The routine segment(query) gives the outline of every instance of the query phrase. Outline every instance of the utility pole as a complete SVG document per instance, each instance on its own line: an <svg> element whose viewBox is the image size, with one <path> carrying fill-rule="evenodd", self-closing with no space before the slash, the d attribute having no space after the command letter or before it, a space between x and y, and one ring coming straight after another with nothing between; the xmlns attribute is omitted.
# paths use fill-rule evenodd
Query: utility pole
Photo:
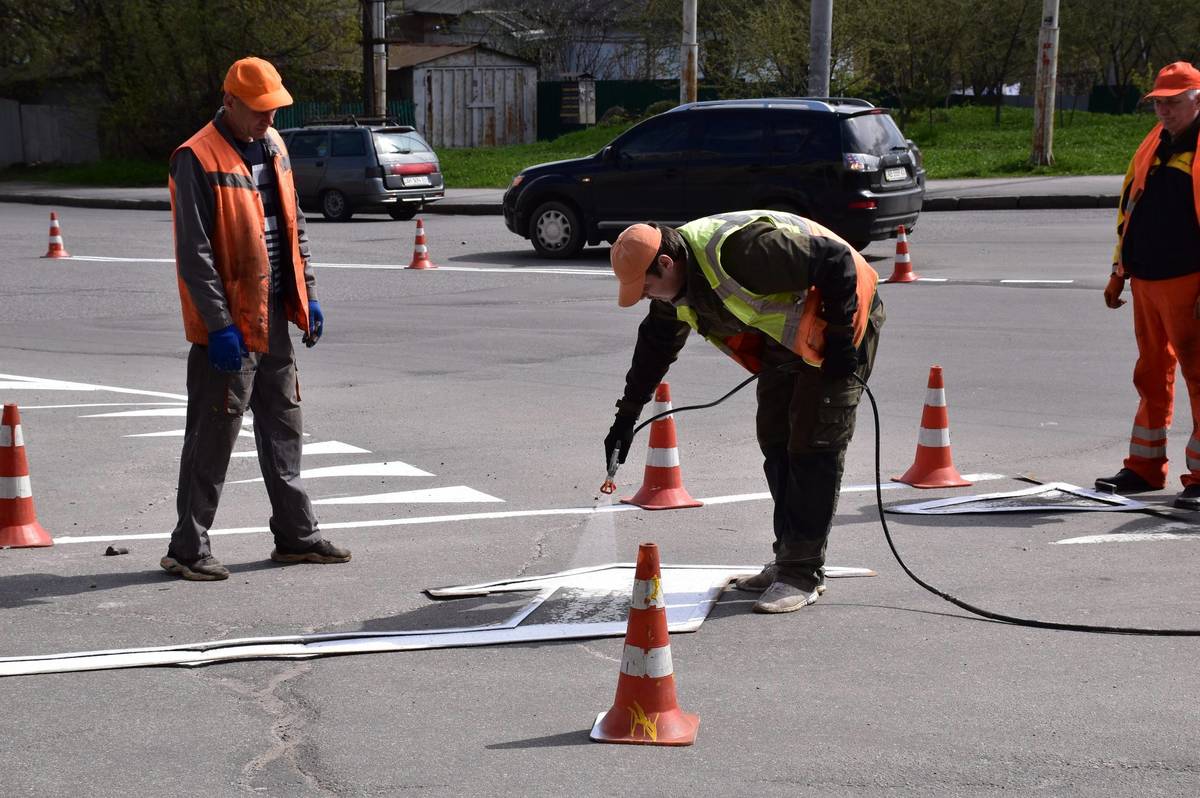
<svg viewBox="0 0 1200 798"><path fill-rule="evenodd" d="M808 87L808 96L828 97L830 89L830 68L832 13L833 0L812 0L810 16L810 61Z"/></svg>
<svg viewBox="0 0 1200 798"><path fill-rule="evenodd" d="M373 27L372 0L362 0L362 18L361 22L362 36L363 82L362 92L363 115L371 115L374 103L376 78L373 54Z"/></svg>
<svg viewBox="0 0 1200 798"><path fill-rule="evenodd" d="M373 115L379 117L387 117L387 78L388 72L387 61L386 10L387 4L382 0L373 0L374 12L374 66L375 86Z"/></svg>
<svg viewBox="0 0 1200 798"><path fill-rule="evenodd" d="M697 41L697 14L698 0L684 0L682 25L683 33L681 55L680 104L695 102L697 97L698 46Z"/></svg>
<svg viewBox="0 0 1200 798"><path fill-rule="evenodd" d="M1043 15L1039 37L1036 83L1034 130L1030 163L1034 166L1050 166L1054 161L1052 150L1058 51L1058 26L1059 0L1044 0Z"/></svg>

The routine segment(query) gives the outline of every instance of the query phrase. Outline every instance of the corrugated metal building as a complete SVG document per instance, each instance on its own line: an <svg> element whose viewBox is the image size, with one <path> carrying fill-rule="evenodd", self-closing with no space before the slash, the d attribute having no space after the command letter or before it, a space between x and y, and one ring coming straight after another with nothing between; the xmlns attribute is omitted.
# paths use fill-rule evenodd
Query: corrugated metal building
<svg viewBox="0 0 1200 798"><path fill-rule="evenodd" d="M434 147L467 147L500 146L536 141L537 68L533 63L477 44L462 45L402 44L390 46L388 54L388 96L413 101L417 128Z"/></svg>

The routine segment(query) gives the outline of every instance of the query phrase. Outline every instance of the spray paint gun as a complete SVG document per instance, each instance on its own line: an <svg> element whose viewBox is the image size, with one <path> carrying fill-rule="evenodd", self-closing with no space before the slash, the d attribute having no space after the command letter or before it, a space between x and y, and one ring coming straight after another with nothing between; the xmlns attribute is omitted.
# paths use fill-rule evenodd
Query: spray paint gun
<svg viewBox="0 0 1200 798"><path fill-rule="evenodd" d="M607 473L607 477L600 487L600 492L604 494L612 494L616 488L614 480L615 475L619 466L619 461L620 451L619 447L615 447L610 458Z"/></svg>

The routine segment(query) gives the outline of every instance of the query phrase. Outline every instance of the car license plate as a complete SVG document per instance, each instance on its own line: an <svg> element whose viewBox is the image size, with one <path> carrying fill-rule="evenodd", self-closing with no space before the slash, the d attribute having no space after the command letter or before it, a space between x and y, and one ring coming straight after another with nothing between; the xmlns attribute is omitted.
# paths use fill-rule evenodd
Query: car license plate
<svg viewBox="0 0 1200 798"><path fill-rule="evenodd" d="M906 180L908 176L907 171L904 167L894 167L886 169L884 175L885 181L892 182Z"/></svg>
<svg viewBox="0 0 1200 798"><path fill-rule="evenodd" d="M431 185L430 178L426 175L420 175L416 176L404 176L402 179L403 186L407 187L420 186L427 186Z"/></svg>

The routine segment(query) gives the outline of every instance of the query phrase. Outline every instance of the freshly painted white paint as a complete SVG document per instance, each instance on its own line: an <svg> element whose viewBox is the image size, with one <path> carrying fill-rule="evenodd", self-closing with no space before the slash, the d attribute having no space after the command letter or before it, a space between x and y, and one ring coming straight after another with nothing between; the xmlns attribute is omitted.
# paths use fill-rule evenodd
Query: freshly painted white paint
<svg viewBox="0 0 1200 798"><path fill-rule="evenodd" d="M400 461L387 461L376 463L364 463L325 467L303 470L300 477L306 480L331 477L362 476L385 476L404 477L415 476L420 477L435 476L430 473ZM263 481L259 478L234 481L225 484L239 484Z"/></svg>
<svg viewBox="0 0 1200 798"><path fill-rule="evenodd" d="M315 505L399 504L407 503L503 503L504 500L481 492L464 485L456 486L357 496L334 497L311 501Z"/></svg>

